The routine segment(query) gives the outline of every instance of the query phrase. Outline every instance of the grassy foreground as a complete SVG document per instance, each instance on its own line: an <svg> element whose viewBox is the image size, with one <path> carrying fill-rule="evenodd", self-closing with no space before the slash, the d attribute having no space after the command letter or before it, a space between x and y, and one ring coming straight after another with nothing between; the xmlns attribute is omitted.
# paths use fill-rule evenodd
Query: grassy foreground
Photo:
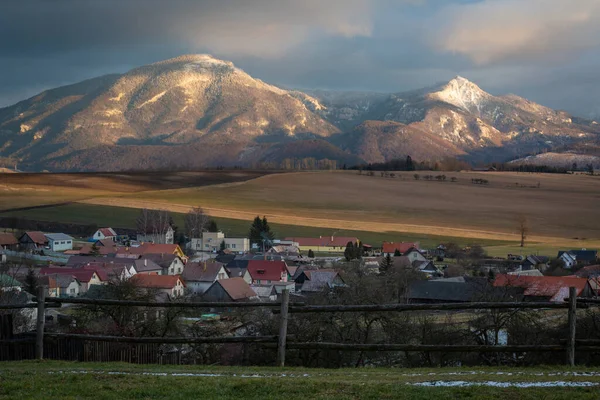
<svg viewBox="0 0 600 400"><path fill-rule="evenodd" d="M527 382L540 386L547 382L585 382L593 384L600 383L599 371L586 369L586 375L575 374L570 370L563 368L508 369L486 368L464 369L459 368L427 369L363 369L329 370L288 368L284 370L272 368L215 367L195 366L141 366L117 363L91 364L50 361L39 362L27 361L0 364L0 398L120 399L127 398L152 399L158 398L179 399L197 398L226 399L238 398L249 399L309 398L326 399L457 399L466 398L489 399L500 398L507 399L598 399L599 386L581 387L538 387L522 388L514 385ZM418 384L435 381L474 382L481 385L462 387L423 387ZM512 383L507 387L493 387L490 383Z"/></svg>

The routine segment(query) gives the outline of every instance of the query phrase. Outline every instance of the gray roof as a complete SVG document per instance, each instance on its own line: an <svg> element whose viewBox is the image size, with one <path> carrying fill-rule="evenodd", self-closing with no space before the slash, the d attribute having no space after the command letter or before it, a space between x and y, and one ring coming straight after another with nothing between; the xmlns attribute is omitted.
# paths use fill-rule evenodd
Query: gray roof
<svg viewBox="0 0 600 400"><path fill-rule="evenodd" d="M139 259L133 260L135 266L136 272L144 272L162 270L162 267L156 263L152 260L145 258L143 259Z"/></svg>
<svg viewBox="0 0 600 400"><path fill-rule="evenodd" d="M467 279L466 282L455 282L440 280L427 280L414 282L410 285L409 292L409 298L414 301L462 302L484 301L520 301L522 298L522 290L508 290L504 288L495 287L484 278L480 279Z"/></svg>
<svg viewBox="0 0 600 400"><path fill-rule="evenodd" d="M50 240L57 241L69 240L73 240L73 237L70 236L63 233L49 233L44 235Z"/></svg>
<svg viewBox="0 0 600 400"><path fill-rule="evenodd" d="M252 290L260 297L268 297L272 295L275 295L276 293L274 286L275 285L251 285Z"/></svg>

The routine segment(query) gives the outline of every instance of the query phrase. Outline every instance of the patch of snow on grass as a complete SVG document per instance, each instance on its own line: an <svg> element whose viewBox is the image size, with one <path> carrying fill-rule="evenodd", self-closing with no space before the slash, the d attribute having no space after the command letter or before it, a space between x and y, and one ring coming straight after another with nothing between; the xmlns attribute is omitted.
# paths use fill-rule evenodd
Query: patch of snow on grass
<svg viewBox="0 0 600 400"><path fill-rule="evenodd" d="M137 107L138 109L144 107L145 105L153 103L157 101L166 94L166 91L164 91L156 95L150 99L146 101Z"/></svg>

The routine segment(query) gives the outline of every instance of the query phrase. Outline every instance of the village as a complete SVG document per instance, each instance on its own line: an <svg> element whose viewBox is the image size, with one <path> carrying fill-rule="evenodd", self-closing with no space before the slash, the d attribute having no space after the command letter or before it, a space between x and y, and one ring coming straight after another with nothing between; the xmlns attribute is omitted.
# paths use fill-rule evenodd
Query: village
<svg viewBox="0 0 600 400"><path fill-rule="evenodd" d="M159 233L142 233L134 236L119 234L114 228L99 228L91 237L78 239L62 233L24 232L17 237L12 233L0 233L2 269L1 279L3 292L25 290L27 280L34 280L46 288L48 297L72 297L101 295L103 286L130 279L139 288L158 291L162 300L196 298L205 301L277 301L284 289L300 298L347 287L346 276L351 265L367 275L382 276L401 271L410 271L413 279L404 299L409 302L471 302L490 294L498 287L513 287L522 289L512 300L517 301L539 300L562 302L568 287L576 286L580 297L596 296L600 287L600 267L596 250L564 250L552 257L536 255L522 256L507 255L504 259L487 257L479 246L460 248L450 243L427 249L421 248L418 242L386 242L376 245L365 244L357 237L324 236L311 238L301 237L271 238L264 233L261 239L252 243L249 238L226 237L222 232L203 232L200 237L192 238L183 246L174 243L174 232L170 227ZM479 289L482 281L490 283L487 294Z"/></svg>

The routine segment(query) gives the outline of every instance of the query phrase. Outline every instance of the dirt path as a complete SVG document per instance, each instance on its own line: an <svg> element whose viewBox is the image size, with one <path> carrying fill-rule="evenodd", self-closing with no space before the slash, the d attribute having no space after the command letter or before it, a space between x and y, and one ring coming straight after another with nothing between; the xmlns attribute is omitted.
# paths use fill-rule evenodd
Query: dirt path
<svg viewBox="0 0 600 400"><path fill-rule="evenodd" d="M305 217L291 214L285 215L269 213L264 213L270 222L298 226L307 226L323 228L376 232L397 232L480 239L510 241L516 241L520 239L519 235L490 231L409 224L362 221L355 221L335 219ZM156 201L140 200L124 198L93 198L80 202L88 204L132 208L163 209L179 213L187 213L192 207L187 205ZM204 211L211 216L241 220L250 221L256 216L258 212L252 212L217 208L203 207ZM565 245L570 239L542 236L530 236L528 241L549 244Z"/></svg>

